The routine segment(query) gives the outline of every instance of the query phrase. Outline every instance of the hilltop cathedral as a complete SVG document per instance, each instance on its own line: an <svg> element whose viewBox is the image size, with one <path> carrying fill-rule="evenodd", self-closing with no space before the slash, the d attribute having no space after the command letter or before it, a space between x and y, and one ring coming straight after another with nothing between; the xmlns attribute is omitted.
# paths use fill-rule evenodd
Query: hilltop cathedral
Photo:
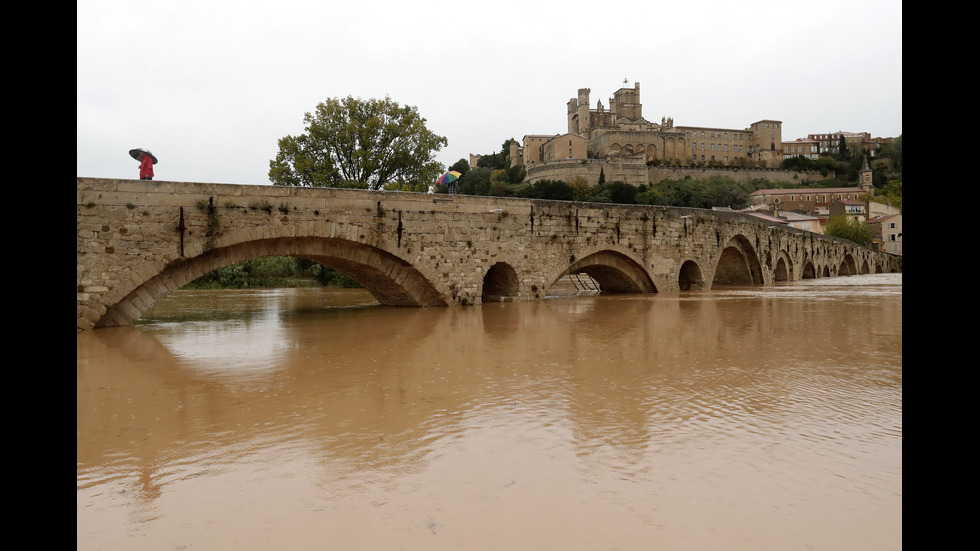
<svg viewBox="0 0 980 551"><path fill-rule="evenodd" d="M761 120L744 129L733 129L706 127L675 126L672 118L663 117L658 125L643 118L639 82L632 88L623 87L616 91L606 107L598 100L595 108L590 108L590 88L579 88L577 98L571 98L567 104L567 133L551 135L524 135L523 148L513 144L510 152L512 165L522 164L531 180L535 168L550 163L566 164L570 160L591 160L633 164L669 166L778 167L782 161L781 120Z"/></svg>

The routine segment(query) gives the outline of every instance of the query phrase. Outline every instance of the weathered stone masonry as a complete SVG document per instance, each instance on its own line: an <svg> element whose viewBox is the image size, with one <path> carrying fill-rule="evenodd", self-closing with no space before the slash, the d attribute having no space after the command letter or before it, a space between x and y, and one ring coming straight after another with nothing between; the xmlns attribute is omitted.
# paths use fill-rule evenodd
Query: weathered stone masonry
<svg viewBox="0 0 980 551"><path fill-rule="evenodd" d="M589 273L605 292L669 293L728 284L747 285L814 277L901 271L901 257L880 253L843 241L768 223L741 214L693 209L335 189L77 178L77 329L130 324L155 302L203 274L244 260L270 255L291 255L310 259L354 277L383 304L410 306L452 306L500 300L527 301L543 298L558 279L569 273Z"/></svg>

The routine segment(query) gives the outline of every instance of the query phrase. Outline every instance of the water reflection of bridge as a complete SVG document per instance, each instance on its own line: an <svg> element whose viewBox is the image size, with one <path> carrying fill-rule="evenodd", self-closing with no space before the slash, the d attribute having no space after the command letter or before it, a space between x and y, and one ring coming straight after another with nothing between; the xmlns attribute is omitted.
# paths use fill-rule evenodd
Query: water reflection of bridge
<svg viewBox="0 0 980 551"><path fill-rule="evenodd" d="M198 277L219 268L262 256L291 255L321 263L358 281L383 304L405 306L446 306L498 301L530 301L548 296L561 281L594 282L602 293L666 293L728 285L760 285L806 278L901 271L901 258L863 248L852 243L770 223L738 213L661 207L351 190L77 178L77 327L81 329L130 324L155 302Z"/></svg>

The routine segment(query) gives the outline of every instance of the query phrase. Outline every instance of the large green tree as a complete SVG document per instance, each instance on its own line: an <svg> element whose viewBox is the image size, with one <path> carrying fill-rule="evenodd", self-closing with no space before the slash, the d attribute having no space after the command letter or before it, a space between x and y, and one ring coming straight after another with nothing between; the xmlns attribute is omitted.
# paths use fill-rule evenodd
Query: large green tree
<svg viewBox="0 0 980 551"><path fill-rule="evenodd" d="M414 106L402 106L388 98L364 100L349 97L341 99L332 98L317 105L315 111L304 115L305 132L297 136L287 136L279 139L279 152L270 165L269 177L273 184L310 187L341 187L364 188L376 190L392 184L401 189L422 189L435 179L444 167L434 159L434 153L448 144L447 139L430 131Z"/></svg>
<svg viewBox="0 0 980 551"><path fill-rule="evenodd" d="M848 220L845 215L838 215L831 218L824 226L823 231L824 235L846 239L863 246L866 246L872 242L874 237L873 233L870 227L864 223L855 219Z"/></svg>

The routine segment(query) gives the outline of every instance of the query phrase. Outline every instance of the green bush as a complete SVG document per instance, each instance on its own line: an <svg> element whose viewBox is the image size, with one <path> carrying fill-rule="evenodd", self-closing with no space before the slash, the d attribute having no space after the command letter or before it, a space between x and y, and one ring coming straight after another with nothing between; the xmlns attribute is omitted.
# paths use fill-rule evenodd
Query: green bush
<svg viewBox="0 0 980 551"><path fill-rule="evenodd" d="M256 288L283 288L321 286L352 288L361 287L356 281L332 269L308 260L287 256L271 256L241 262L216 270L197 279L184 286L185 289L233 289Z"/></svg>

